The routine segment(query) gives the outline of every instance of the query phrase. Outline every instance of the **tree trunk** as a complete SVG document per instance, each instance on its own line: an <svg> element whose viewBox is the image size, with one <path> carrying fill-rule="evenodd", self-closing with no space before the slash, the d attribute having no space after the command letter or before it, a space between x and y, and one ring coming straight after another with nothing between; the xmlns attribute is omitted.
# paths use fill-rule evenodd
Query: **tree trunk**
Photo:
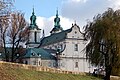
<svg viewBox="0 0 120 80"><path fill-rule="evenodd" d="M12 53L11 58L11 62L14 62L14 52L15 54L14 49L14 40L13 38L12 47Z"/></svg>
<svg viewBox="0 0 120 80"><path fill-rule="evenodd" d="M105 72L106 72L104 80L110 80L111 70L112 72L112 67L109 61L109 57L107 53L105 56Z"/></svg>
<svg viewBox="0 0 120 80"><path fill-rule="evenodd" d="M109 66L106 66L105 72L106 71L105 79L103 80L110 80L111 70L112 72L112 68L109 64Z"/></svg>
<svg viewBox="0 0 120 80"><path fill-rule="evenodd" d="M6 43L4 34L6 33L3 33L3 39L2 37L3 41L3 45L5 57L5 61L8 62L9 62L9 53L7 51Z"/></svg>

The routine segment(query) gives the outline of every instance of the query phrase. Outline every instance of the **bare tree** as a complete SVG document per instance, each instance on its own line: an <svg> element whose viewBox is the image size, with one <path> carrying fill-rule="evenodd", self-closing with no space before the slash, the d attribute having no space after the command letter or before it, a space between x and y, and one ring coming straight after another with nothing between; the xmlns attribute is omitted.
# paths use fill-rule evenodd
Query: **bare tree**
<svg viewBox="0 0 120 80"><path fill-rule="evenodd" d="M3 48L3 53L5 53L5 57L4 55L6 61L9 61L9 59L6 48L6 35L7 29L9 25L9 21L8 16L2 16L0 17L1 19L0 18L1 25L0 23L1 29L1 35L0 40L1 38L0 47Z"/></svg>
<svg viewBox="0 0 120 80"><path fill-rule="evenodd" d="M0 16L5 16L10 14L13 6L13 1L15 0L0 0Z"/></svg>
<svg viewBox="0 0 120 80"><path fill-rule="evenodd" d="M6 45L6 32L9 25L8 26L9 22L9 18L11 11L11 9L13 5L12 2L13 4L13 0L0 0L0 48L2 48L2 49L5 54L5 56L4 56L6 61L9 61L7 52L6 47L5 43Z"/></svg>
<svg viewBox="0 0 120 80"><path fill-rule="evenodd" d="M9 61L14 62L16 58L16 53L19 53L16 51L20 51L18 49L22 42L24 42L28 39L27 36L28 30L26 26L27 26L27 24L25 20L24 15L23 13L16 12L12 12L13 2L15 0L0 0L0 34L1 48L3 48L4 58L5 61ZM11 50L9 52L8 47L10 47ZM10 46L8 46L9 44Z"/></svg>
<svg viewBox="0 0 120 80"><path fill-rule="evenodd" d="M16 55L17 52L18 54L17 50L21 44L21 41L23 43L27 41L28 37L27 39L28 35L28 30L27 23L24 17L24 14L23 13L15 12L11 14L10 19L10 25L9 26L7 35L9 39L9 43L11 44L11 50L12 48L11 53L11 62L14 62L16 58L17 53Z"/></svg>

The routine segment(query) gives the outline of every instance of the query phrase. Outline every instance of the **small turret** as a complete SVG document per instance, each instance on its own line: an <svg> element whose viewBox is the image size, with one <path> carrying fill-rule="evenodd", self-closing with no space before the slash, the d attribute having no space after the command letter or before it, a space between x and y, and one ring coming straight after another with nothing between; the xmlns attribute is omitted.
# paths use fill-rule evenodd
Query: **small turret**
<svg viewBox="0 0 120 80"><path fill-rule="evenodd" d="M54 27L59 28L60 28L60 18L58 16L58 9L56 12L56 18L54 20L54 25L55 23Z"/></svg>
<svg viewBox="0 0 120 80"><path fill-rule="evenodd" d="M34 28L39 29L37 25L36 24L36 16L34 11L34 7L33 9L32 16L30 18L31 23L30 24L30 29L36 29Z"/></svg>
<svg viewBox="0 0 120 80"><path fill-rule="evenodd" d="M50 33L52 34L55 33L61 32L63 30L60 24L60 19L58 13L58 9L56 12L56 17L54 19L54 27L51 31Z"/></svg>
<svg viewBox="0 0 120 80"><path fill-rule="evenodd" d="M36 16L34 11L34 7L33 9L32 16L30 18L31 23L30 21L29 32L29 39L27 43L26 42L27 48L31 48L38 47L40 43L41 39L41 29L39 28L38 27L36 23Z"/></svg>

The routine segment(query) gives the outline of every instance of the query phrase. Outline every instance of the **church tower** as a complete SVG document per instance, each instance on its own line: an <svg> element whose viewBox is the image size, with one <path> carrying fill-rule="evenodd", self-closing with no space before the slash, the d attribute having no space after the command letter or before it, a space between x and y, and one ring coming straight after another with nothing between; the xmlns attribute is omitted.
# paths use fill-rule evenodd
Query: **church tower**
<svg viewBox="0 0 120 80"><path fill-rule="evenodd" d="M56 12L56 17L54 19L54 27L50 32L51 34L58 33L62 31L63 31L63 30L60 24L60 19L58 13L58 9Z"/></svg>
<svg viewBox="0 0 120 80"><path fill-rule="evenodd" d="M29 39L26 45L27 45L27 48L31 48L38 47L40 43L41 37L40 39L41 34L40 36L41 32L41 29L37 27L39 26L36 25L36 17L34 11L34 7L33 9L32 16L30 18L31 24L30 22L29 31Z"/></svg>

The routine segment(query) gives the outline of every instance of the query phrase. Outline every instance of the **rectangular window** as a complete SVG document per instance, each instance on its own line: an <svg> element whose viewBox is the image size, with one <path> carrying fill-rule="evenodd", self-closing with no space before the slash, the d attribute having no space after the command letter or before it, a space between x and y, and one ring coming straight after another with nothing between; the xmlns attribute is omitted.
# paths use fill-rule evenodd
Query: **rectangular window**
<svg viewBox="0 0 120 80"><path fill-rule="evenodd" d="M35 42L37 42L37 34L36 30L34 34Z"/></svg>
<svg viewBox="0 0 120 80"><path fill-rule="evenodd" d="M74 46L74 50L77 51L78 51L78 44L75 44Z"/></svg>
<svg viewBox="0 0 120 80"><path fill-rule="evenodd" d="M75 68L78 68L78 62L75 62Z"/></svg>
<svg viewBox="0 0 120 80"><path fill-rule="evenodd" d="M25 61L25 64L28 64L28 61Z"/></svg>
<svg viewBox="0 0 120 80"><path fill-rule="evenodd" d="M39 61L39 65L41 65L41 61Z"/></svg>
<svg viewBox="0 0 120 80"><path fill-rule="evenodd" d="M36 61L33 61L33 65L36 65Z"/></svg>

